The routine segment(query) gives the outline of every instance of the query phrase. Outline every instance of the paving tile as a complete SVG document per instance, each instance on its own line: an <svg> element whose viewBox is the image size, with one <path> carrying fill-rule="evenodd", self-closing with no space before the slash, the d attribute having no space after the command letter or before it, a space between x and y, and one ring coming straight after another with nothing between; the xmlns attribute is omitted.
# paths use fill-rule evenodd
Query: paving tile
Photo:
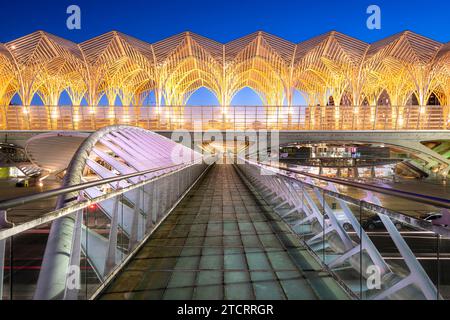
<svg viewBox="0 0 450 320"><path fill-rule="evenodd" d="M298 237L270 208L258 201L253 193L245 184L231 165L215 165L209 172L159 227L130 262L106 289L100 299L311 299L345 299L346 295L334 279L321 270L320 265L302 245Z"/></svg>

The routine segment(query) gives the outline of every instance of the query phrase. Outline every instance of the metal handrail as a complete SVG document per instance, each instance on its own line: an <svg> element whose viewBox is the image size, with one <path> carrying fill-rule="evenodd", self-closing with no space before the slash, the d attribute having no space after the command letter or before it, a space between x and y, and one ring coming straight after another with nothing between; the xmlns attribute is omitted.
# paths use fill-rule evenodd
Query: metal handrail
<svg viewBox="0 0 450 320"><path fill-rule="evenodd" d="M320 130L368 130L372 131L389 130L448 130L450 126L449 106L383 106L379 105L363 106L252 106L222 106L131 106L126 109L120 106L3 106L0 130L94 130L114 123L131 124L154 130L194 129L194 121L202 130L207 128L254 129L305 130L309 131ZM326 116L321 116L324 111Z"/></svg>
<svg viewBox="0 0 450 320"><path fill-rule="evenodd" d="M0 201L0 210L7 210L17 206L22 205L36 201L55 197L66 193L79 191L84 189L106 184L148 174L163 170L171 169L179 167L187 166L195 163L195 161L192 162L169 166L165 167L161 167L124 175L119 175L115 177L107 178L83 183L71 186L64 187L50 190L30 195L12 198Z"/></svg>
<svg viewBox="0 0 450 320"><path fill-rule="evenodd" d="M356 199L350 196L329 190L304 181L300 181L301 183L310 187L320 189L322 193L345 201L352 204L359 206L368 210L379 212L384 214L390 217L415 227L435 233L446 237L450 237L450 229L448 229L438 225L434 225L422 219L418 219L412 216L407 215L401 212L386 208L381 206L364 200ZM241 158L241 160L248 164L255 165L262 167L266 166L273 169L281 170L285 170L285 168L258 162L256 162ZM280 173L275 174L279 176L292 181L299 182L299 179Z"/></svg>
<svg viewBox="0 0 450 320"><path fill-rule="evenodd" d="M387 188L363 183L355 182L350 181L342 179L326 177L297 170L290 168L264 163L259 163L262 165L286 171L293 173L302 175L321 180L358 188L359 189L381 193L393 196L397 196L405 199L417 202L431 205L444 208L450 209L450 200L448 199L421 194L405 191Z"/></svg>
<svg viewBox="0 0 450 320"><path fill-rule="evenodd" d="M74 204L58 209L54 209L35 219L19 224L19 225L4 229L0 229L0 240L2 240L25 231L55 220L78 210L85 208L91 204L96 203L113 198L120 194L122 194L146 184L185 169L195 164L202 163L203 159L200 161L194 161L187 164L189 165L178 166L178 170L174 170L151 178L123 188L117 189L101 196L90 199L85 199L81 201L78 201ZM104 180L91 182L100 185L108 183ZM115 178L123 177L116 180L123 180L125 176L136 175L137 173L114 177ZM80 190L86 189L87 188L77 187L91 183L84 183L79 185L73 186ZM77 190L72 190L61 193L63 194L76 191ZM162 168L162 169L166 168L177 167L176 165ZM35 201L36 199L31 200ZM148 171L141 171L146 172Z"/></svg>
<svg viewBox="0 0 450 320"><path fill-rule="evenodd" d="M328 190L297 178L291 177L288 171L279 170L275 171L269 166L265 167L261 162L244 159L243 171L248 175L253 177L262 194L278 215L283 219L289 216L286 222L291 226L309 225L309 231L293 230L295 234L306 234L302 241L311 251L318 260L326 266L327 271L339 278L334 272L346 266L353 267L359 274L360 288L361 290L363 278L369 279L364 274L364 265L375 265L379 267L386 280L385 285L376 289L382 290L366 296L370 299L383 299L411 287L412 292L421 292L426 299L442 299L439 290L430 278L401 234L390 218L397 219L396 213L379 205L372 205L368 202L354 199L349 202L358 204L356 211L351 209L341 195L336 189ZM367 208L379 216L389 236L404 262L406 267L393 266L385 263L385 258L374 244L362 226L362 208ZM336 216L336 212L326 203L325 194L331 194L339 203L343 213L356 233L356 242ZM337 255L327 259L324 253L319 257L319 250L329 250ZM274 173L266 178L258 178L258 169ZM421 230L432 229L435 235L442 234L434 229L430 222L426 228L417 228ZM310 193L305 185L312 187L315 192ZM414 223L426 223L422 220L412 219ZM279 211L283 206L287 207L288 212ZM447 237L450 230L442 228ZM310 247L321 242L323 246ZM318 221L319 225L314 226L312 221ZM368 259L364 259L363 251L365 251ZM325 222L326 213L330 223ZM325 236L332 232L333 236ZM330 245L325 247L326 242Z"/></svg>

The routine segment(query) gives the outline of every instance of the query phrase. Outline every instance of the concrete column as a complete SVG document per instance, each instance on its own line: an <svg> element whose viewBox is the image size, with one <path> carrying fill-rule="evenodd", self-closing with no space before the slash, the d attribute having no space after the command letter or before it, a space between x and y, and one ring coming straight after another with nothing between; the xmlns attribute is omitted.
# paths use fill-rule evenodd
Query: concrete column
<svg viewBox="0 0 450 320"><path fill-rule="evenodd" d="M4 273L4 264L5 252L5 248L6 240L0 240L0 300L2 300L3 295L3 291Z"/></svg>

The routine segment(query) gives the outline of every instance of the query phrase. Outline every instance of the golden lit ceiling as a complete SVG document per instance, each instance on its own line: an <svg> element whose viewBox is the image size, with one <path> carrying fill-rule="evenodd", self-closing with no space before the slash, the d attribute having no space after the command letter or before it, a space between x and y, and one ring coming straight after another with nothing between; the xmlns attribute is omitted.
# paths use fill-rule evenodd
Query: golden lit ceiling
<svg viewBox="0 0 450 320"><path fill-rule="evenodd" d="M441 105L448 104L450 99L450 45L437 42L409 31L402 32L372 44L368 44L335 31L295 44L265 32L256 32L225 44L220 43L190 32L185 32L152 44L144 42L119 32L113 31L81 43L77 44L42 31L38 31L0 46L0 103L7 106L16 93L24 105L30 105L34 96L38 94L45 105L57 105L62 92L66 91L74 105L81 105L83 97L89 105L97 105L104 95L111 106L119 99L121 105L141 105L150 92L154 91L156 105L185 105L190 97L197 89L204 87L211 91L222 106L229 105L238 91L247 86L259 95L264 104L269 106L292 105L294 90L299 91L310 105L325 105L330 102L330 96L335 105L347 105L376 104L381 97L387 97L391 105L405 105L414 95L419 104L425 105L433 93Z"/></svg>

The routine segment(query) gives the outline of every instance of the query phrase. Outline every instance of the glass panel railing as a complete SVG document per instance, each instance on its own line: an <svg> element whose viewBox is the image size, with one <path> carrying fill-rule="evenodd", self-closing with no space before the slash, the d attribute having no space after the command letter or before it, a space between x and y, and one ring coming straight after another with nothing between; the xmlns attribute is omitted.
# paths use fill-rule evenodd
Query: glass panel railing
<svg viewBox="0 0 450 320"><path fill-rule="evenodd" d="M13 241L12 237L6 239L0 240L0 297L4 300L11 300L12 296L12 264L12 250Z"/></svg>
<svg viewBox="0 0 450 320"><path fill-rule="evenodd" d="M450 275L447 271L450 267L450 236L436 235L437 257L435 265L437 277L437 281L439 293L443 299L448 300L450 299Z"/></svg>
<svg viewBox="0 0 450 320"><path fill-rule="evenodd" d="M190 130L195 123L196 130L223 129L243 130L248 129L309 130L445 130L449 128L447 106L441 106L277 106L266 106L262 107L246 106L141 106L126 107L106 106L60 106L56 107L38 106L25 107L19 106L4 106L3 130L93 130L114 124L125 124L134 125L153 130L172 130L180 128Z"/></svg>
<svg viewBox="0 0 450 320"><path fill-rule="evenodd" d="M416 211L413 216L404 214L393 199L399 196L385 192L384 196L379 198L377 193L361 189L363 201L346 195L348 188L340 189L335 182L299 175L286 169L282 170L246 160L240 167L244 173L255 185L277 214L289 225L300 241L322 265L324 269L333 274L352 297L360 299L440 299L448 296L448 278L443 270L443 266L446 262L447 238L450 232L442 223L434 223L418 218ZM424 199L422 204L417 197L408 201L404 195L399 203L408 204L406 211L413 207L432 212L440 219L445 216L443 209L449 205L444 201L433 204ZM381 203L386 203L389 207L384 207Z"/></svg>
<svg viewBox="0 0 450 320"><path fill-rule="evenodd" d="M54 210L43 208L40 212L36 212L33 219L23 220L19 218L27 213L32 200L25 200L26 204L15 204L11 218L16 224L0 229L1 295L3 299L89 299L110 282L111 276L120 269L130 256L157 227L162 220L169 214L207 167L204 163L199 162L183 167L163 169L155 176L144 174L135 185L119 184L130 179L117 177L117 181L105 183L95 182L87 187L72 187L64 194L64 189L52 191L49 197L39 200L48 201L53 198L53 192L64 199L71 199L64 207Z"/></svg>
<svg viewBox="0 0 450 320"><path fill-rule="evenodd" d="M42 261L42 256L44 252L50 228L50 224L43 224L19 234L15 235L9 239L10 243L9 261L10 267L10 299L19 300L29 299L33 298L34 290L36 286Z"/></svg>
<svg viewBox="0 0 450 320"><path fill-rule="evenodd" d="M361 233L361 216L363 211L362 207L352 203L345 202L344 200L328 195L329 203L329 211L328 216L334 216L335 225L339 229L329 236L330 254L332 258L327 261L327 265L334 274L353 292L359 297L362 298L364 290L361 277L363 274L362 270L370 258L363 246L363 236Z"/></svg>

